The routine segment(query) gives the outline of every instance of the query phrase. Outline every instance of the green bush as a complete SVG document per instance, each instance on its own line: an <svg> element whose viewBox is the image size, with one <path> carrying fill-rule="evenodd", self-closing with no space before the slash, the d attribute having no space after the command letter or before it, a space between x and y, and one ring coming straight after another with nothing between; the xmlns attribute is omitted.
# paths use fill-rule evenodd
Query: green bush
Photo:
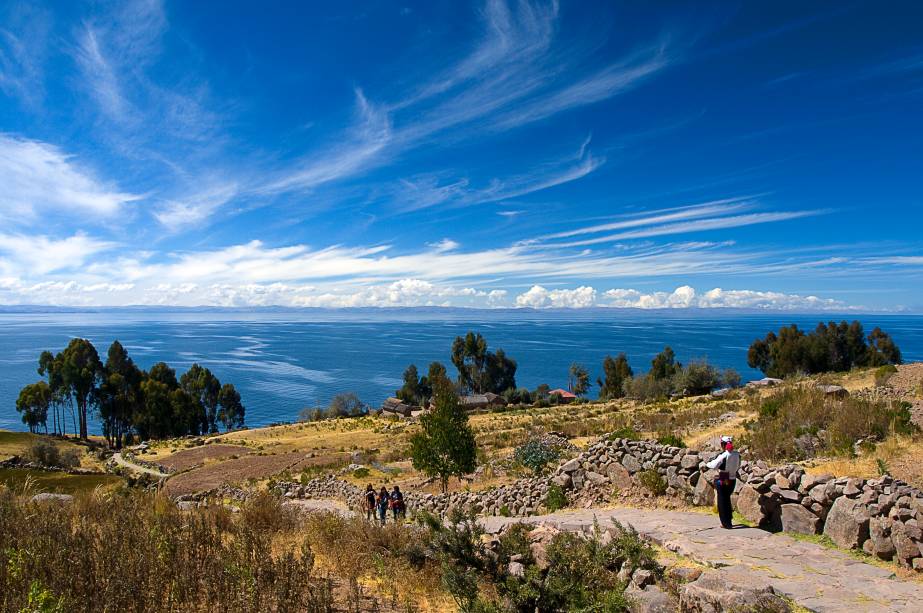
<svg viewBox="0 0 923 613"><path fill-rule="evenodd" d="M664 478L654 469L650 469L638 473L638 479L642 486L643 486L656 496L661 496L665 494L667 489L667 484Z"/></svg>
<svg viewBox="0 0 923 613"><path fill-rule="evenodd" d="M771 461L784 460L804 460L822 453L851 454L856 440L874 437L882 441L892 432L900 434L912 434L918 430L911 421L910 404L891 400L873 401L850 397L844 398L827 398L821 390L795 386L785 388L763 401L755 400L758 417L755 421L747 423L748 434L741 442L749 446L755 456Z"/></svg>
<svg viewBox="0 0 923 613"><path fill-rule="evenodd" d="M510 508L506 505L505 504L500 507L499 511L499 515L502 517L511 517L512 515Z"/></svg>
<svg viewBox="0 0 923 613"><path fill-rule="evenodd" d="M874 375L875 386L884 386L892 376L898 372L897 367L891 364L887 364L876 369Z"/></svg>
<svg viewBox="0 0 923 613"><path fill-rule="evenodd" d="M567 506L569 502L566 494L562 488L556 484L552 484L549 488L544 501L544 505L549 512L555 512Z"/></svg>
<svg viewBox="0 0 923 613"><path fill-rule="evenodd" d="M366 478L370 474L370 470L366 467L361 467L354 470L352 474L354 478L361 479Z"/></svg>
<svg viewBox="0 0 923 613"><path fill-rule="evenodd" d="M660 435L657 439L657 442L662 445L675 447L682 448L686 448L686 444L682 438L672 433L669 433Z"/></svg>
<svg viewBox="0 0 923 613"><path fill-rule="evenodd" d="M640 440L640 434L632 427L627 425L611 432L608 436L609 440L621 439L636 440Z"/></svg>
<svg viewBox="0 0 923 613"><path fill-rule="evenodd" d="M560 450L548 444L537 438L533 438L516 448L513 455L515 461L520 464L532 470L536 475L541 473L549 463L557 461L561 454Z"/></svg>

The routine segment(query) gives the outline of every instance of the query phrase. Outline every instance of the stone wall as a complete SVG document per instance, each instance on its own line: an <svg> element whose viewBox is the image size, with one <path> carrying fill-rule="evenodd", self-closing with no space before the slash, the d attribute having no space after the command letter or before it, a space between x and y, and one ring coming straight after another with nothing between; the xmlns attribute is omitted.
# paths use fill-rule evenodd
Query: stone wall
<svg viewBox="0 0 923 613"><path fill-rule="evenodd" d="M873 480L807 475L801 467L794 465L771 467L763 461L743 461L734 498L735 508L749 521L769 530L826 535L841 547L862 549L883 559L893 559L906 566L923 571L923 492L887 476ZM523 517L540 513L550 487L556 484L572 497L590 488L602 489L620 487L641 471L656 471L667 483L667 495L681 498L695 505L714 505L714 490L710 484L715 474L703 465L716 454L662 445L655 442L603 438L575 457L561 464L549 475L524 479L486 491L443 494L405 493L408 508L442 514L455 507L467 509L478 514ZM340 499L357 509L362 507L362 490L329 475L305 484L281 483L276 487L287 497Z"/></svg>

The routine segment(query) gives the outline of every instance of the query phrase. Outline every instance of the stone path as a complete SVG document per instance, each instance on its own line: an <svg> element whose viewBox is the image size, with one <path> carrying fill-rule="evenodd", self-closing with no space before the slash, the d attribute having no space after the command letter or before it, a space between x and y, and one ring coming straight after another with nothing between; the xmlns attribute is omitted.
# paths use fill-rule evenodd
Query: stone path
<svg viewBox="0 0 923 613"><path fill-rule="evenodd" d="M754 528L739 527L728 531L719 527L717 517L702 513L624 508L558 512L554 514L524 518L487 517L482 520L484 527L491 532L499 530L503 525L521 521L550 524L568 531L592 531L594 519L604 526L613 519L632 526L645 538L669 550L719 570L728 581L752 587L769 585L801 606L816 612L923 612L923 583L898 579L890 571L863 562L843 552Z"/></svg>
<svg viewBox="0 0 923 613"><path fill-rule="evenodd" d="M162 478L169 477L170 475L129 461L124 458L121 453L115 453L112 457L115 463L130 470L151 475L157 478Z"/></svg>

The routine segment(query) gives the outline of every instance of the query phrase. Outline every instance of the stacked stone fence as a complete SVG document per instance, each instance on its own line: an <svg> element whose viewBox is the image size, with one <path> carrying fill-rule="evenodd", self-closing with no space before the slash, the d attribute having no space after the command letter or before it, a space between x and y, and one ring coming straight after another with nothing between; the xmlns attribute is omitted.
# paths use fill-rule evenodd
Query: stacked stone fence
<svg viewBox="0 0 923 613"><path fill-rule="evenodd" d="M799 466L790 464L773 467L764 462L743 460L733 500L736 509L746 519L764 529L809 534L824 534L840 547L859 549L885 560L895 560L905 566L923 571L923 492L889 476L873 479L809 475ZM620 487L641 471L655 471L667 482L666 494L700 506L713 505L715 493L711 484L715 475L704 464L716 454L658 444L653 441L639 441L620 438L603 438L575 457L561 464L549 475L523 479L486 491L465 491L439 495L411 493L404 494L409 509L444 514L454 507L484 515L524 517L541 513L549 490L555 484L572 497L586 490ZM360 488L331 476L302 483L277 483L278 491L288 497L341 499L355 509L362 509L363 492Z"/></svg>

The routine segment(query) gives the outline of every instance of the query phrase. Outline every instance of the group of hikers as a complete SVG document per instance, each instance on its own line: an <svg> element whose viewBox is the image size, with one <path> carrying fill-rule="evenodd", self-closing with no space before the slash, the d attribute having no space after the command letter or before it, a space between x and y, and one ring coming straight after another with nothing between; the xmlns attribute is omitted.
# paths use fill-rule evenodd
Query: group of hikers
<svg viewBox="0 0 923 613"><path fill-rule="evenodd" d="M722 453L706 465L710 469L717 469L718 473L713 482L717 495L717 507L722 527L728 529L733 528L731 496L735 488L741 461L740 454L734 449L732 436L722 436L720 442ZM404 519L407 510L402 492L396 484L389 493L384 484L377 493L370 483L365 490L365 500L366 516L368 521L377 520L382 526L387 522L387 510L391 509L394 522Z"/></svg>
<svg viewBox="0 0 923 613"><path fill-rule="evenodd" d="M406 508L403 495L400 490L399 486L395 485L390 493L384 485L377 493L370 483L365 490L365 499L366 515L368 522L377 519L382 526L386 523L387 515L387 511L390 509L393 515L393 521L397 522L405 517L406 513Z"/></svg>

